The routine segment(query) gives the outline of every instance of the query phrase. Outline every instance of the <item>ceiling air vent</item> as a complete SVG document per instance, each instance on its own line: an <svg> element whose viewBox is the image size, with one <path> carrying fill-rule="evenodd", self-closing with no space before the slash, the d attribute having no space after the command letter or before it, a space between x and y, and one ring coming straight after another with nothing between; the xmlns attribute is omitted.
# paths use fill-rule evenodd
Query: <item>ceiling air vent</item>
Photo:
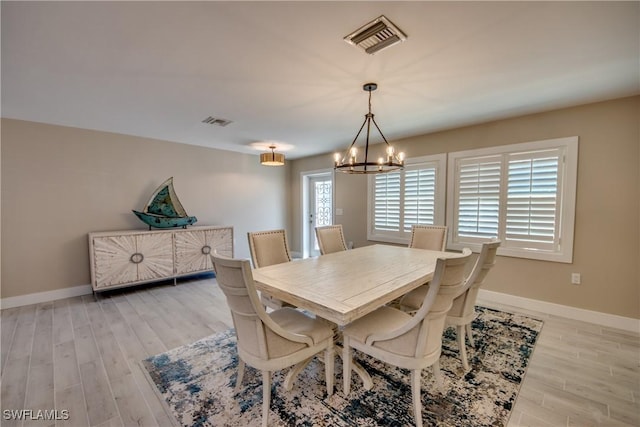
<svg viewBox="0 0 640 427"><path fill-rule="evenodd" d="M208 117L201 122L203 123L224 127L231 123L232 123L232 121L224 119L219 118L215 118L210 116Z"/></svg>
<svg viewBox="0 0 640 427"><path fill-rule="evenodd" d="M383 15L366 24L344 38L345 41L353 45L358 46L364 50L367 54L372 54L406 40L407 36L387 18Z"/></svg>

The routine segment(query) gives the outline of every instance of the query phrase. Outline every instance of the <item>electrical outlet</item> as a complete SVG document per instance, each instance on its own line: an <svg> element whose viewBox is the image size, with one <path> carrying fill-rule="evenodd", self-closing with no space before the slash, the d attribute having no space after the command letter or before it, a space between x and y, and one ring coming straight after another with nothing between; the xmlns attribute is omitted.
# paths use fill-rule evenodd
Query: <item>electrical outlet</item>
<svg viewBox="0 0 640 427"><path fill-rule="evenodd" d="M577 285L581 284L581 274L579 273L572 273L571 276L571 283L575 285Z"/></svg>

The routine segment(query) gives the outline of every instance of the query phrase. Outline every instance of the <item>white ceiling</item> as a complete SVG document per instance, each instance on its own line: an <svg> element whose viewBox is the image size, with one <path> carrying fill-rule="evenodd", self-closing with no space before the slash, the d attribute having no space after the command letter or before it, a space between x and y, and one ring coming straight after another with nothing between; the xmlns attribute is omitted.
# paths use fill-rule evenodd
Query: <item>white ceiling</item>
<svg viewBox="0 0 640 427"><path fill-rule="evenodd" d="M343 149L352 141L367 111L367 96L361 86L371 80L379 85L372 98L372 109L381 128L389 140L534 112L626 96L640 93L640 2L628 2L106 2L1 2L2 70L2 117L107 131L251 153L251 143L272 139L292 146L286 156L293 158ZM371 56L343 41L343 37L383 13L409 36L407 41ZM234 121L225 128L201 123L208 115Z"/></svg>

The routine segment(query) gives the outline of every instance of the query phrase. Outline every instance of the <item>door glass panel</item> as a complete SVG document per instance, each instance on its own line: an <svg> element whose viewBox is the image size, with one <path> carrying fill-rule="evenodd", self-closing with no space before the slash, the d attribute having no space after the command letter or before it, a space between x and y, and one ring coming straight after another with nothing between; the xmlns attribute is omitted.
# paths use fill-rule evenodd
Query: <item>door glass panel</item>
<svg viewBox="0 0 640 427"><path fill-rule="evenodd" d="M315 182L315 186L316 226L322 226L331 225L332 221L332 184L330 180L326 181Z"/></svg>
<svg viewBox="0 0 640 427"><path fill-rule="evenodd" d="M310 180L310 188L311 192L310 197L310 227L309 231L310 241L310 255L314 256L319 254L319 248L315 233L315 227L332 225L332 215L333 209L332 192L332 181L330 177L315 177Z"/></svg>

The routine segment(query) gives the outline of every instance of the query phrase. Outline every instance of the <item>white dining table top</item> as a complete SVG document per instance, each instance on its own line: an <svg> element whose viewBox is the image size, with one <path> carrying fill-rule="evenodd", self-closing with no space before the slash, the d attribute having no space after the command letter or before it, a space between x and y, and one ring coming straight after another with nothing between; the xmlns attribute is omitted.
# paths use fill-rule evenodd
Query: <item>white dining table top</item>
<svg viewBox="0 0 640 427"><path fill-rule="evenodd" d="M367 314L431 280L439 257L446 258L460 256L455 253L376 244L355 249L254 269L253 276L258 289L297 307L309 310L315 314L339 325L345 325Z"/></svg>

